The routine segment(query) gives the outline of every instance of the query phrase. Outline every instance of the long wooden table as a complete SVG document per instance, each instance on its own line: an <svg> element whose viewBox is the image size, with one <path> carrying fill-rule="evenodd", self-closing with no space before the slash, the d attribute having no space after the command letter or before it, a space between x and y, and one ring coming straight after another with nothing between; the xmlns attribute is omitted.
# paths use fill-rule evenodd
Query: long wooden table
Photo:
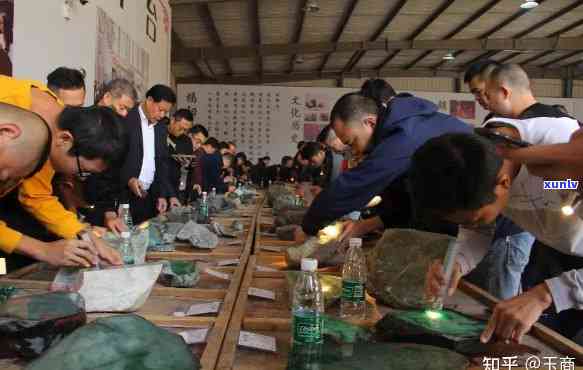
<svg viewBox="0 0 583 370"><path fill-rule="evenodd" d="M213 266L213 270L229 274L230 280L224 280L208 274L202 270L200 279L194 288L171 288L157 284L143 306L134 313L172 332L201 328L209 328L206 344L196 344L190 346L193 353L198 357L204 370L211 370L215 368L237 298L239 289L254 242L257 214L263 202L263 197L259 197L253 206L241 211L241 220L246 226L246 230L239 236L240 246L221 246L209 251L197 249L178 244L177 252L155 253L147 253L147 259L151 261L162 260L191 260L211 263L223 259L240 258L240 263L233 267L221 267ZM22 290L18 294L35 294L47 292L57 270L46 265L39 263L19 270L0 278L0 284L12 285ZM220 309L218 314L186 317L173 316L175 311L185 311L190 305L210 301L221 301ZM12 360L0 360L0 369L21 370L27 365L24 361ZM105 313L95 313L87 315L89 321L112 315ZM232 217L227 218L219 216L214 219L226 226L232 221Z"/></svg>

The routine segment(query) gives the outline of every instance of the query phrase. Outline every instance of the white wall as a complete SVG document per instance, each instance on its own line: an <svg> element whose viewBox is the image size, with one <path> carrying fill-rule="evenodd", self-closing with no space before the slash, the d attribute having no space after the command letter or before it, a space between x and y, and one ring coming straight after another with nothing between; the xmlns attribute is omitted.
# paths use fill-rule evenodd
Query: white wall
<svg viewBox="0 0 583 370"><path fill-rule="evenodd" d="M63 16L63 0L16 0L15 5L13 72L14 77L46 81L47 74L59 66L85 69L87 73L86 82L88 86L86 104L93 104L93 82L95 78L95 69L97 30L97 7L102 8L139 45L148 51L150 60L149 84L161 83L170 84L170 32L165 32L163 7L167 8L168 29L171 30L171 18L170 7L167 0L153 0L157 10L157 42L153 43L146 35L147 0L125 0L124 9L120 9L120 0L92 0L83 7L75 0L71 20L66 20Z"/></svg>

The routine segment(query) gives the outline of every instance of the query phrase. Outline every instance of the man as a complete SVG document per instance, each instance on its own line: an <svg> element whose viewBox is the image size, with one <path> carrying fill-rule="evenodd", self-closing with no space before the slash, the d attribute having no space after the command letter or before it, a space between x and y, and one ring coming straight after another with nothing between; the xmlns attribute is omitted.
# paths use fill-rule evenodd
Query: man
<svg viewBox="0 0 583 370"><path fill-rule="evenodd" d="M236 157L237 153L237 147L235 143L231 141L227 143L228 145L228 147L229 153Z"/></svg>
<svg viewBox="0 0 583 370"><path fill-rule="evenodd" d="M169 112L176 101L176 96L170 87L163 85L155 85L146 92L146 99L135 108L130 111L127 117L127 124L129 140L129 150L121 170L121 182L127 190L125 196L129 202L132 216L134 222L140 223L154 217L158 213L165 213L168 208L168 197L171 207L181 205L178 200L169 180L168 164L167 131L165 126L158 124Z"/></svg>
<svg viewBox="0 0 583 370"><path fill-rule="evenodd" d="M84 77L85 79L85 74L78 70L65 67L59 67L47 76L47 87L67 106L80 107L84 105L86 92Z"/></svg>
<svg viewBox="0 0 583 370"><path fill-rule="evenodd" d="M501 65L499 63L492 60L483 60L472 64L464 74L464 83L466 83L475 99L484 110L490 111L486 94L486 84L492 71ZM493 116L490 112L485 120L490 118Z"/></svg>
<svg viewBox="0 0 583 370"><path fill-rule="evenodd" d="M330 163L329 168L330 180L332 181L336 179L344 170L348 168L348 160L347 156L349 147L343 144L336 135L330 124L323 129L318 138L317 141L325 146L329 149L326 153L326 158Z"/></svg>
<svg viewBox="0 0 583 370"><path fill-rule="evenodd" d="M495 223L494 237L488 252L478 267L468 276L468 280L487 290L491 294L500 299L508 299L520 293L522 272L528 262L534 238L531 234L524 231L507 218L500 216ZM501 66L500 63L490 60L483 60L470 65L464 76L464 81L479 104L486 110L490 110L486 93L486 84L494 70ZM495 116L494 112L489 112L484 122Z"/></svg>
<svg viewBox="0 0 583 370"><path fill-rule="evenodd" d="M307 142L301 150L301 156L308 160L313 172L313 185L318 188L315 192L319 193L324 188L328 186L331 180L331 175L333 163L331 150L326 147L322 144L318 142Z"/></svg>
<svg viewBox="0 0 583 370"><path fill-rule="evenodd" d="M293 158L289 156L284 156L281 160L281 168L280 168L278 180L281 181L286 182L290 182L292 178L296 177L295 172L293 168Z"/></svg>
<svg viewBox="0 0 583 370"><path fill-rule="evenodd" d="M187 109L179 109L173 114L168 127L168 136L167 140L169 155L170 153L169 164L170 180L173 191L177 194L182 193L182 199L186 201L191 191L186 191L186 184L187 178L185 178L185 189L180 192L181 167L190 168L190 163L187 161L182 161L176 157L171 157L177 155L193 155L193 150L192 141L186 134L193 126L193 115L191 111ZM188 176L188 171L185 175Z"/></svg>
<svg viewBox="0 0 583 370"><path fill-rule="evenodd" d="M48 124L52 132L52 144L49 159L35 175L21 183L17 191L13 191L0 202L0 216L9 226L0 226L0 249L9 253L16 250L34 258L43 260L55 265L78 265L87 267L95 263L95 257L87 258L87 254L80 250L87 249L88 244L72 240L47 243L22 234L14 229L26 231L29 235L45 228L54 235L67 239L74 239L86 229L86 225L80 223L75 214L66 211L52 194L51 181L56 171L68 175L82 175L88 172L99 172L121 155L123 147L123 128L109 110L70 108L64 110L52 93L40 83L0 77L0 101L31 110L41 116ZM90 247L106 262L114 264L122 263L119 254L110 248L100 239L91 234L94 246ZM9 269L17 268L28 262L21 259L9 258ZM36 226L31 227L30 215L37 220ZM37 251L33 255L30 251Z"/></svg>
<svg viewBox="0 0 583 370"><path fill-rule="evenodd" d="M576 216L565 216L560 212L563 206L572 202L576 195L569 191L544 191L543 179L535 177L518 163L502 160L490 143L471 135L459 135L440 138L428 143L415 154L411 178L415 207L420 210L428 210L431 214L465 226L459 229L458 240L462 245L450 287L450 294L454 290L460 277L472 270L486 252L490 235L481 235L466 227L489 224L501 213L523 229L536 237L530 260L522 279L526 292L496 306L494 313L482 337L482 341L488 341L494 333L500 338L519 340L553 303L554 310L546 313L541 321L573 339L579 327L580 313L569 309L581 307L578 302L582 289L578 270L583 266L582 252L583 222ZM485 124L501 133L529 142L537 146L558 146L577 137L578 122L553 108L537 103L531 93L528 77L519 66L507 65L496 68L487 84L486 94L491 108L498 114L513 118L493 118ZM439 264L435 264L428 274L428 291L433 294L440 285ZM431 179L431 187L421 183ZM509 148L498 148L505 152Z"/></svg>
<svg viewBox="0 0 583 370"><path fill-rule="evenodd" d="M126 230L124 223L118 216L117 211L120 193L119 165L116 164L103 173L93 174L82 182L76 181L69 181L60 189L66 204L83 205L80 208L76 206L77 211L82 213L90 224L106 227L117 235ZM120 116L125 118L137 102L137 93L132 83L125 79L114 79L104 85L96 99L96 106L112 108Z"/></svg>
<svg viewBox="0 0 583 370"><path fill-rule="evenodd" d="M222 157L219 151L219 143L216 138L210 137L202 146L205 154L202 159L203 174L204 172L202 191L210 193L214 187L218 193L225 193L234 191L235 187L227 184L221 179L222 161Z"/></svg>
<svg viewBox="0 0 583 370"><path fill-rule="evenodd" d="M129 111L133 109L138 99L137 92L132 83L125 79L119 78L120 79L115 79L105 84L101 90L96 100L98 106L102 106L111 108L119 115L125 118L128 114Z"/></svg>
<svg viewBox="0 0 583 370"><path fill-rule="evenodd" d="M340 140L351 148L355 156L362 156L366 153L365 159L356 167L342 174L315 198L303 221L302 228L305 234L314 235L329 223L353 211L362 210L376 195L383 194L382 215L359 223L357 229L353 228L343 236L348 238L355 230L357 235L361 235L371 230L384 227L412 227L412 221L408 197L404 183L404 176L408 170L410 159L414 151L430 138L449 132L470 132L471 128L467 124L452 117L438 112L436 106L431 102L409 95L402 94L395 97L389 102L388 110L383 116L383 121L379 121L378 107L375 101L358 93L351 93L343 96L336 103L331 114L332 127ZM425 225L427 229L434 231L442 231L441 225ZM299 231L295 238L301 240L306 237ZM398 185L398 193L394 187Z"/></svg>
<svg viewBox="0 0 583 370"><path fill-rule="evenodd" d="M229 144L226 142L220 142L219 145L219 151L220 155L228 154L230 153Z"/></svg>
<svg viewBox="0 0 583 370"><path fill-rule="evenodd" d="M188 134L190 138L194 151L193 153L194 157L191 163L191 169L187 187L192 190L191 199L195 199L197 195L202 194L203 180L203 169L202 158L206 153L203 147L209 135L208 131L203 125L194 125Z"/></svg>

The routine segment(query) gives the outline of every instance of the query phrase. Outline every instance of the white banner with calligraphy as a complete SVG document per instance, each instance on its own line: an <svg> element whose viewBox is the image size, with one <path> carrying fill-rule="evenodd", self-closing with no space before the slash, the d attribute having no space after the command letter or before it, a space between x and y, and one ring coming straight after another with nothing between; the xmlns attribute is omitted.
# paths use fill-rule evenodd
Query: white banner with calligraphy
<svg viewBox="0 0 583 370"><path fill-rule="evenodd" d="M314 140L322 128L329 123L329 114L336 100L346 92L355 91L351 89L258 86L180 84L177 89L178 95L178 108L186 108L191 110L195 116L195 122L207 127L211 135L221 141L233 141L237 144L238 150L246 153L254 163L261 156L269 155L274 163L278 163L283 155L295 155L297 142L304 140Z"/></svg>

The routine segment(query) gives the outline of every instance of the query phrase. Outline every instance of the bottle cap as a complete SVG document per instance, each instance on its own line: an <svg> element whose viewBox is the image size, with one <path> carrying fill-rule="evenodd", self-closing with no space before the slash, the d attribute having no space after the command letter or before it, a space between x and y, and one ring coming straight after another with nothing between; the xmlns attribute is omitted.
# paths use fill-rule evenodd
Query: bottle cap
<svg viewBox="0 0 583 370"><path fill-rule="evenodd" d="M121 232L121 237L124 238L129 238L131 237L131 233L128 231L125 231Z"/></svg>
<svg viewBox="0 0 583 370"><path fill-rule="evenodd" d="M318 266L318 261L317 259L309 258L302 258L301 263L301 270L303 271L310 272L314 272L317 270Z"/></svg>
<svg viewBox="0 0 583 370"><path fill-rule="evenodd" d="M349 241L349 247L357 246L360 247L362 246L362 239L360 238L350 238Z"/></svg>
<svg viewBox="0 0 583 370"><path fill-rule="evenodd" d="M203 197L207 196L207 192L203 192L202 195Z"/></svg>
<svg viewBox="0 0 583 370"><path fill-rule="evenodd" d="M121 204L121 208L125 209L129 209L130 205L129 207L129 204L125 203L123 204Z"/></svg>

